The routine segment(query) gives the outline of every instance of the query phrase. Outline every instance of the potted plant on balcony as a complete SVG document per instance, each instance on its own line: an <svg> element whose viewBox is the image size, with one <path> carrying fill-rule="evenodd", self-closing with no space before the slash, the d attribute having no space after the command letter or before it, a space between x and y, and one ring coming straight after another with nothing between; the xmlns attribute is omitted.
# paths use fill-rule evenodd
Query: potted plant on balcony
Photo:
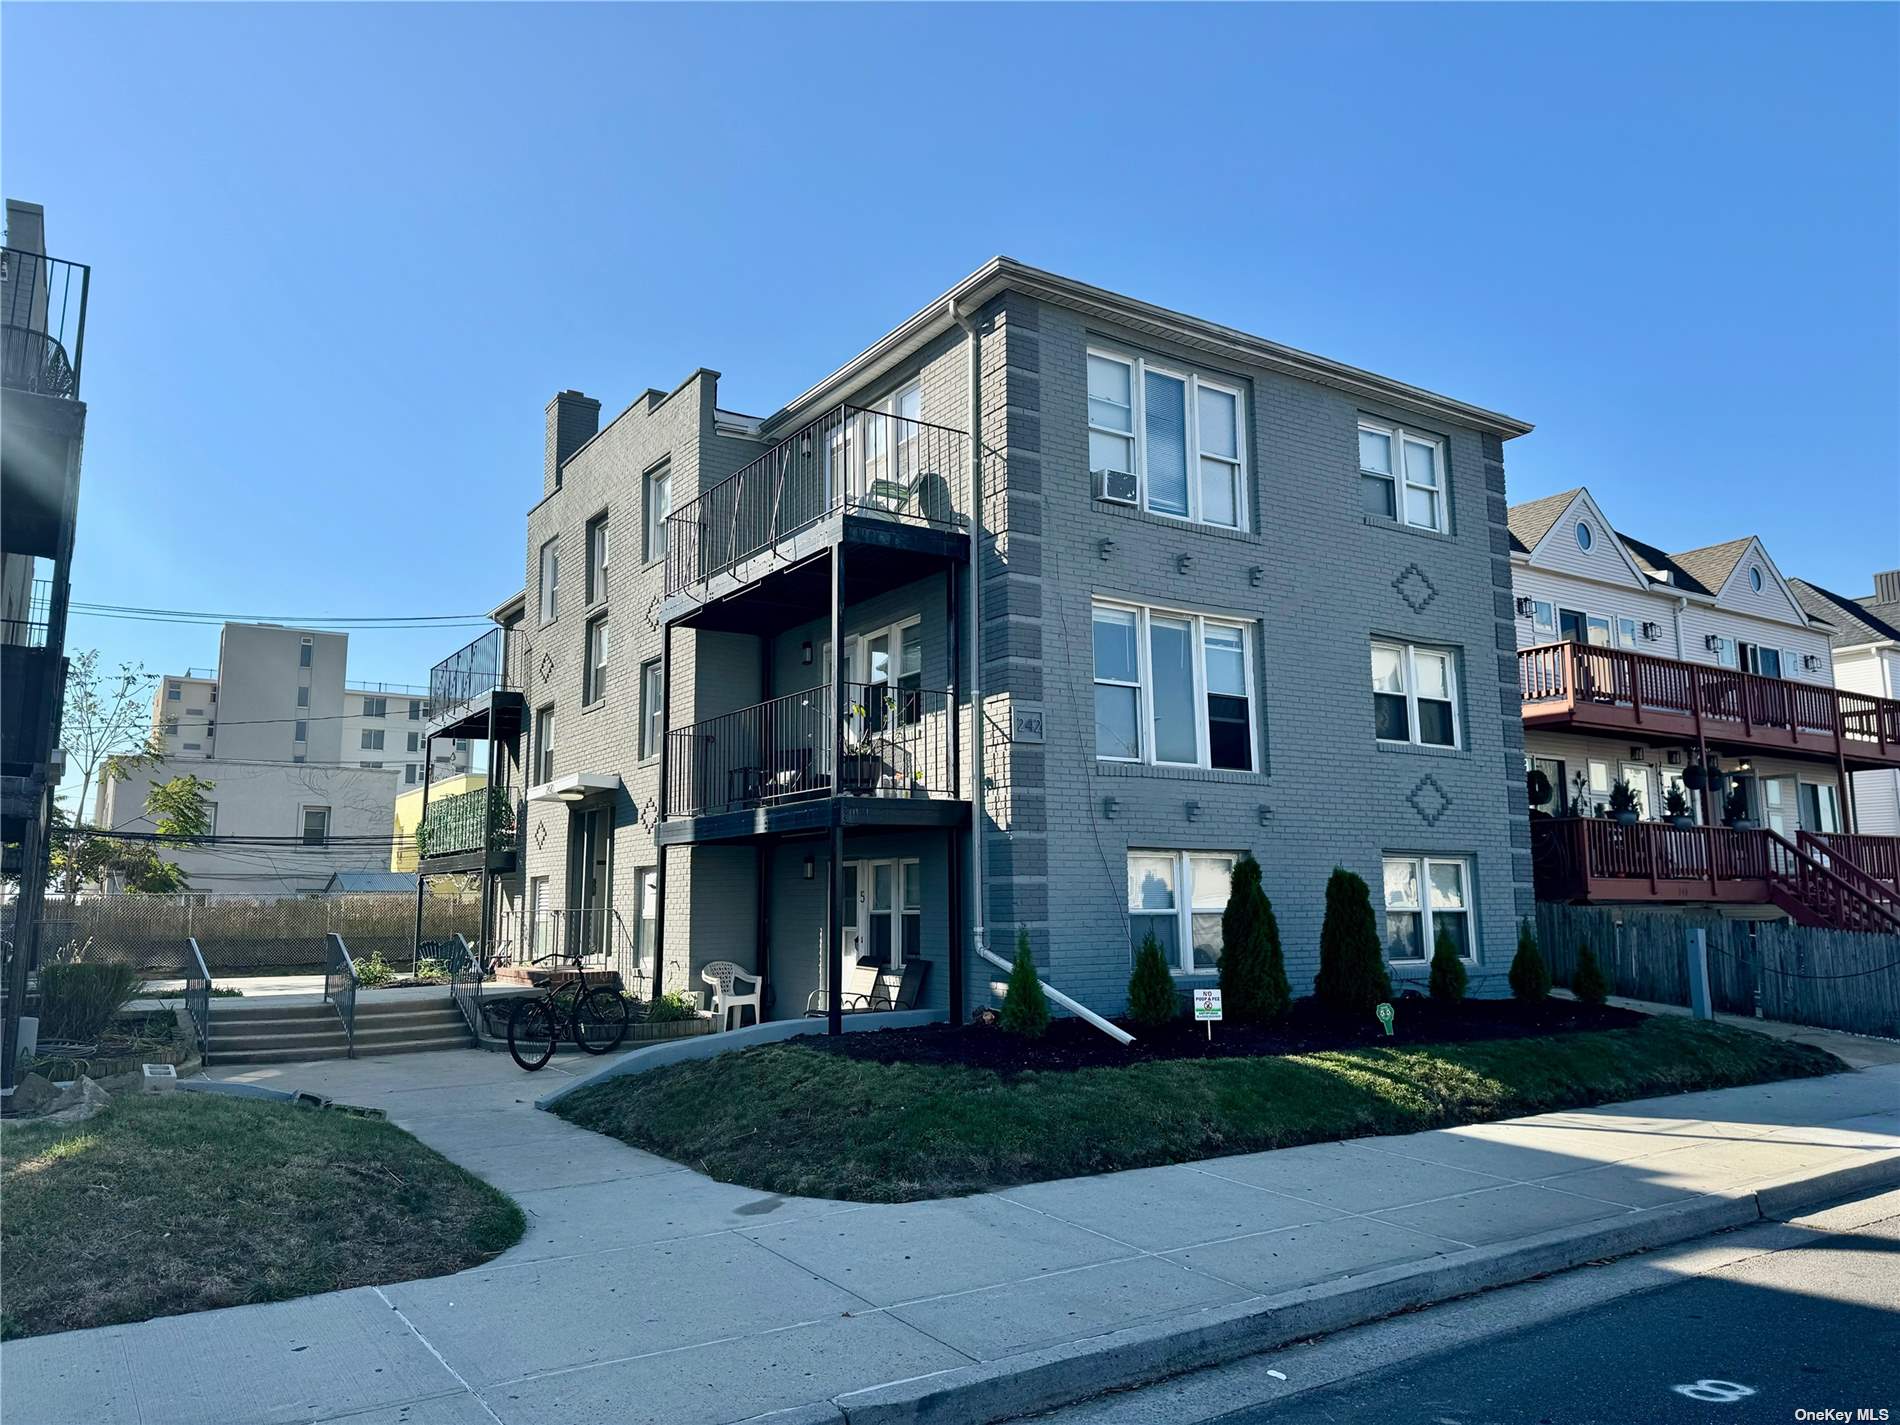
<svg viewBox="0 0 1900 1425"><path fill-rule="evenodd" d="M1759 824L1750 817L1746 784L1738 779L1730 789L1724 802L1724 823L1733 829L1746 830L1757 829Z"/></svg>
<svg viewBox="0 0 1900 1425"><path fill-rule="evenodd" d="M1580 769L1571 776L1571 793L1568 814L1575 817L1583 817L1593 814L1590 796L1590 786L1588 774L1585 770Z"/></svg>
<svg viewBox="0 0 1900 1425"><path fill-rule="evenodd" d="M1550 815L1544 808L1552 799L1553 791L1549 776L1540 768L1532 767L1526 771L1526 786L1528 803L1532 816L1542 817Z"/></svg>
<svg viewBox="0 0 1900 1425"><path fill-rule="evenodd" d="M1681 785L1670 785L1665 794L1665 808L1666 820L1672 825L1678 827L1690 827L1695 824L1686 795Z"/></svg>
<svg viewBox="0 0 1900 1425"><path fill-rule="evenodd" d="M1642 810L1640 794L1624 779L1618 779L1611 784L1609 807L1611 818L1624 825L1633 824L1640 820Z"/></svg>

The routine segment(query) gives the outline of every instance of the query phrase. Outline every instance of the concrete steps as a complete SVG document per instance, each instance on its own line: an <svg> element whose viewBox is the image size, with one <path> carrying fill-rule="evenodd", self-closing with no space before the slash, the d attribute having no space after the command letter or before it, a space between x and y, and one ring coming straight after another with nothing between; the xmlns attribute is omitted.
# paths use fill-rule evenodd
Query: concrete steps
<svg viewBox="0 0 1900 1425"><path fill-rule="evenodd" d="M283 1063L346 1057L350 1042L335 1008L329 1003L274 1005L265 1000L238 1004L212 1001L209 1050L214 1063ZM414 1000L358 1002L355 1015L355 1052L358 1057L471 1047L474 1041L462 1014L449 998L416 991Z"/></svg>

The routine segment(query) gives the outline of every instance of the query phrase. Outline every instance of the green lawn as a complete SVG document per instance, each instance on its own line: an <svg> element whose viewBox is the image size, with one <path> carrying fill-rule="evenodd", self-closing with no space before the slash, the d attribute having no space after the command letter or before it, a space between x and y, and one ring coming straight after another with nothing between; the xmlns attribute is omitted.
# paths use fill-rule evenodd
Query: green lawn
<svg viewBox="0 0 1900 1425"><path fill-rule="evenodd" d="M0 1244L6 1269L0 1336L12 1338L436 1275L485 1262L518 1240L526 1224L513 1201L388 1123L277 1103L192 1093L120 1097L101 1115L70 1127L11 1122L0 1129Z"/></svg>
<svg viewBox="0 0 1900 1425"><path fill-rule="evenodd" d="M903 1201L962 1194L1028 1182L1376 1134L1400 1133L1606 1102L1834 1072L1843 1065L1824 1051L1721 1025L1661 1016L1631 1028L1524 1039L1248 1058L1146 1062L1124 1067L1010 1074L947 1065L881 1064L786 1042L603 1082L561 1100L555 1111L576 1123L730 1181L771 1192L865 1201Z"/></svg>

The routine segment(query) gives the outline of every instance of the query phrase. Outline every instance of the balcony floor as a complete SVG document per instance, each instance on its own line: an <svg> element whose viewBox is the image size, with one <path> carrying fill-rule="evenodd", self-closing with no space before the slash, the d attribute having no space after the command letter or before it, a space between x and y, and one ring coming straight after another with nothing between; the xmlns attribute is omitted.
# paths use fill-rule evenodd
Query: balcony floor
<svg viewBox="0 0 1900 1425"><path fill-rule="evenodd" d="M486 741L489 736L489 714L492 708L494 716L493 736L498 740L513 743L524 731L525 699L523 692L506 688L487 691L428 720L425 725L430 738L463 738Z"/></svg>
<svg viewBox="0 0 1900 1425"><path fill-rule="evenodd" d="M705 581L663 599L656 614L662 624L758 634L802 622L830 608L830 554L835 547L844 549L845 603L855 603L919 579L946 562L966 562L971 544L966 532L843 511L817 521L770 549L748 558Z"/></svg>
<svg viewBox="0 0 1900 1425"><path fill-rule="evenodd" d="M828 831L835 819L847 829L917 829L959 827L969 823L971 808L967 800L943 798L859 796L816 797L703 816L676 818L659 823L654 832L656 845L727 844L748 842L758 838L810 836Z"/></svg>

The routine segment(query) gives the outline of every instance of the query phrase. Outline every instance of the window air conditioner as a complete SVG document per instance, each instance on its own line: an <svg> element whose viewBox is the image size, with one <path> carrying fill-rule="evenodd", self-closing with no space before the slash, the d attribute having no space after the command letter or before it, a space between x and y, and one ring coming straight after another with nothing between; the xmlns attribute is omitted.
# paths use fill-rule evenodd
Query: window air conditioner
<svg viewBox="0 0 1900 1425"><path fill-rule="evenodd" d="M1104 469L1092 471L1097 499L1133 506L1137 503L1137 480L1133 472Z"/></svg>

